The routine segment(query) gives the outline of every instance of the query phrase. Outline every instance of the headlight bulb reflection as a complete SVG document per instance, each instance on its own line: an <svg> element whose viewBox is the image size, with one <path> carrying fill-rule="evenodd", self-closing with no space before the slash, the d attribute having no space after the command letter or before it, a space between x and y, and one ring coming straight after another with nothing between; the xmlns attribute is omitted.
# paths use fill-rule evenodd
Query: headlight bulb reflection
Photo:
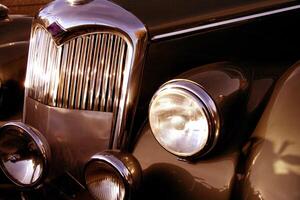
<svg viewBox="0 0 300 200"><path fill-rule="evenodd" d="M200 86L193 82L185 80L173 80L162 86L156 93L152 99L149 110L149 119L151 128L154 135L158 142L168 151L180 157L191 157L197 155L203 155L213 148L216 142L218 135L219 120L216 106L215 105L209 95Z"/></svg>
<svg viewBox="0 0 300 200"><path fill-rule="evenodd" d="M48 163L50 158L50 151L46 141L43 137L38 131L33 129L22 123L8 123L1 127L0 132L0 166L5 175L14 183L19 186L24 187L33 187L39 185L44 177L48 167Z"/></svg>

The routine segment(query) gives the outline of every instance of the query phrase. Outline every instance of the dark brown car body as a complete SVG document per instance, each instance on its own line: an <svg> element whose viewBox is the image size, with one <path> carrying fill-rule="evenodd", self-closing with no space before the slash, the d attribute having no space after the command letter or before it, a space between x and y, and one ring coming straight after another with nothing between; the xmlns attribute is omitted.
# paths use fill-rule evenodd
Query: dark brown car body
<svg viewBox="0 0 300 200"><path fill-rule="evenodd" d="M48 33L57 46L61 46L84 34L105 32L121 34L132 46L132 59L128 74L128 81L124 91L124 104L118 107L118 112L98 109L87 109L82 103L76 108L76 96L73 104L60 105L59 95L55 103L30 96L30 90L25 98L23 122L36 128L46 137L54 155L50 176L41 188L22 191L22 195L30 199L90 199L89 195L85 188L83 177L84 165L93 154L109 149L115 149L132 154L142 167L142 183L135 199L273 199L300 199L300 171L300 142L299 138L300 98L299 59L300 31L298 27L300 18L300 5L298 1L244 1L232 0L224 2L217 1L179 0L151 1L101 0L85 1L77 5L64 0L59 0L51 3L38 13L34 21L33 27L40 27ZM201 158L184 160L168 152L155 140L147 118L150 101L156 90L164 83L174 78L190 80L199 84L207 91L216 103L221 114L221 137L214 150ZM106 82L105 88L111 88L110 82ZM95 133L101 134L101 141Z"/></svg>
<svg viewBox="0 0 300 200"><path fill-rule="evenodd" d="M0 111L1 113L1 121L5 118L10 117L14 115L22 110L22 104L24 92L24 83L27 61L28 49L29 47L30 29L32 21L32 17L19 15L7 15L8 9L3 6L0 12L0 63L1 101Z"/></svg>

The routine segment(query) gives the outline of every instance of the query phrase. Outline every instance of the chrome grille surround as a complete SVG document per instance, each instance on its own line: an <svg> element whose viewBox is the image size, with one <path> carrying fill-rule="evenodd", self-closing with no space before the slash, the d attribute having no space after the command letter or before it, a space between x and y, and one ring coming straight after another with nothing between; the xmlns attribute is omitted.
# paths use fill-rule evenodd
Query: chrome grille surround
<svg viewBox="0 0 300 200"><path fill-rule="evenodd" d="M26 79L25 83L27 96L49 106L72 109L92 110L106 112L113 112L114 118L112 130L119 133L126 100L126 96L132 62L133 48L129 40L123 34L113 31L99 31L87 33L74 37L57 45L51 34L42 26L38 24L32 29Z"/></svg>
<svg viewBox="0 0 300 200"><path fill-rule="evenodd" d="M54 1L50 3L39 12L33 21L33 28L39 26L48 30L57 46L60 46L77 37L95 33L111 33L120 36L127 44L127 55L125 67L123 73L123 78L120 90L119 106L113 111L114 119L110 141L110 147L114 149L127 148L131 145L131 138L135 136L133 130L135 118L135 114L139 99L140 87L142 79L143 67L145 60L145 55L148 45L148 35L147 30L143 22L130 12L111 1L103 0L97 0L93 1L89 1L85 4L73 5L66 1ZM30 118L26 106L24 108L23 120Z"/></svg>

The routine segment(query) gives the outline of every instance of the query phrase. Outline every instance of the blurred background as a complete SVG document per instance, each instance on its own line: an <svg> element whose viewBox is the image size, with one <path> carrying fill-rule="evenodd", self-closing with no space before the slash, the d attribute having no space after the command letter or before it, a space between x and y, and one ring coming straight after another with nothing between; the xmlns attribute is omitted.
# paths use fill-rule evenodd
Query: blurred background
<svg viewBox="0 0 300 200"><path fill-rule="evenodd" d="M40 8L46 4L52 1L53 0L0 0L0 3L8 7L10 10L9 14L23 14L33 16L37 13Z"/></svg>

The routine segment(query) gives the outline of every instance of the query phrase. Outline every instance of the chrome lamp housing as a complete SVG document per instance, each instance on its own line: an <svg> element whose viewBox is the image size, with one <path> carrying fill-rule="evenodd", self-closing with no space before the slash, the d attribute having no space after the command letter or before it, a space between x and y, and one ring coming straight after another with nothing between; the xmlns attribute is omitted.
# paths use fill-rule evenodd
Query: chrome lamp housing
<svg viewBox="0 0 300 200"><path fill-rule="evenodd" d="M43 136L39 131L20 122L11 122L4 125L0 128L0 166L3 172L12 182L21 187L36 187L42 184L48 173L49 165L51 158L51 153L50 148L46 140Z"/></svg>
<svg viewBox="0 0 300 200"><path fill-rule="evenodd" d="M191 159L206 155L208 153L216 146L219 137L220 127L220 119L217 107L214 101L201 85L186 79L174 79L162 85L152 98L149 109L149 122L154 136L161 146L171 153L182 158Z"/></svg>
<svg viewBox="0 0 300 200"><path fill-rule="evenodd" d="M132 199L135 195L140 186L142 178L142 170L140 165L136 159L132 154L124 153L117 151L105 151L92 156L92 157L85 167L85 179L86 185L90 193L95 199L108 200L113 199L117 200L121 200Z"/></svg>

